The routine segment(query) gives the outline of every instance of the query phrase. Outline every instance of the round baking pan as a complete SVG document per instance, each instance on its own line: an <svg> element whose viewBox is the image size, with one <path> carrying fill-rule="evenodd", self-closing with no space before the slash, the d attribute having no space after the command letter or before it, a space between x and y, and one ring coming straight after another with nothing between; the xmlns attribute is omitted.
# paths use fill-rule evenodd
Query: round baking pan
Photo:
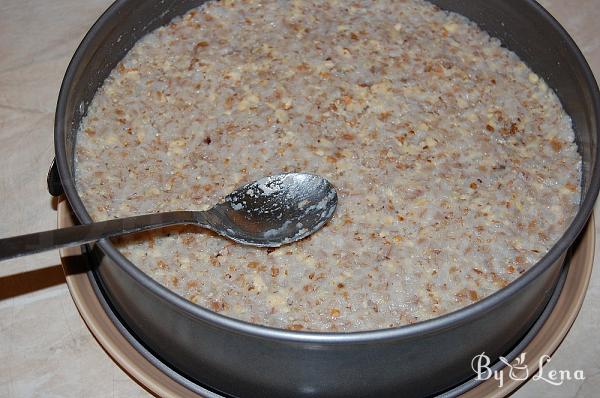
<svg viewBox="0 0 600 398"><path fill-rule="evenodd" d="M594 77L581 53L563 28L534 0L491 0L487 1L437 0L434 4L469 17L519 56L554 89L574 124L577 142L583 161L582 201L580 209L565 234L537 264L505 288L468 307L431 320L397 328L355 333L310 333L276 329L250 324L220 315L195 305L158 284L119 253L109 241L102 241L92 250L94 279L117 317L144 347L163 363L167 363L188 379L219 393L250 397L276 396L289 397L403 396L414 397L437 394L472 378L471 358L484 351L495 361L521 341L544 311L560 279L565 255L587 222L600 188L600 174L598 138L600 122L600 96ZM73 211L82 223L92 222L75 188L73 157L77 127L96 91L110 72L140 37L203 2L196 0L168 0L157 2L138 0L118 0L105 12L87 34L71 61L60 91L55 120L55 150L60 181Z"/></svg>
<svg viewBox="0 0 600 398"><path fill-rule="evenodd" d="M110 307L95 285L89 258L78 248L61 250L61 257L69 289L80 314L94 337L116 364L122 368L131 378L148 390L160 397L221 397L213 392L188 380L155 357L143 347L111 311ZM595 243L595 223L593 216L567 258L562 277L546 309L521 341L504 356L510 361L525 352L525 362L520 365L528 367L530 377L534 375L538 369L540 358L545 355L552 355L566 336L578 314L584 299L592 271ZM463 398L504 397L515 391L528 380L515 380L508 377L508 372L503 372L503 381L492 379L481 381L472 379L453 388L441 395L446 398L459 396ZM61 201L58 206L58 228L70 226L76 222L66 201ZM505 365L497 362L495 369L500 371Z"/></svg>

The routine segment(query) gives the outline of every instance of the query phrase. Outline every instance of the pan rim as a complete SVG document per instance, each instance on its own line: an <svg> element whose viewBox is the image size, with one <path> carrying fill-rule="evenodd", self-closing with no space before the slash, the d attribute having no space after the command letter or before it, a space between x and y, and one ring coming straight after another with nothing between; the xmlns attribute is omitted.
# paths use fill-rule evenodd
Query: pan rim
<svg viewBox="0 0 600 398"><path fill-rule="evenodd" d="M109 240L100 240L98 245L104 254L154 295L183 311L189 316L209 323L215 327L260 338L307 344L349 344L383 342L391 340L402 340L436 334L472 321L484 315L518 293L558 261L580 234L591 215L600 187L600 145L597 145L595 153L596 160L590 170L590 184L577 213L568 228L541 260L510 284L477 302L447 314L413 324L394 328L344 333L312 332L290 331L247 322L222 315L196 305L158 283L123 256ZM55 154L59 173L65 194L75 214L81 223L87 224L92 221L77 191L67 160L65 134L67 133L66 114L71 84L75 80L92 42L116 14L122 11L128 0L117 0L102 14L87 33L77 49L69 64L60 88L55 117L54 132ZM582 73L586 85L591 93L590 101L595 114L595 134L600 143L600 94L596 81L589 65L577 45L566 31L550 13L534 0L524 0L524 6L529 7L554 28Z"/></svg>

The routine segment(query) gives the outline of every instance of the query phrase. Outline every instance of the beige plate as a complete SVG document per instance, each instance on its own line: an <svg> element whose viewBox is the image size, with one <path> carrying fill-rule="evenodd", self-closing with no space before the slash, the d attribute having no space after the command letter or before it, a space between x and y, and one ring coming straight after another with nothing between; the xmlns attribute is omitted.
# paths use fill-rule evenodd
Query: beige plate
<svg viewBox="0 0 600 398"><path fill-rule="evenodd" d="M68 287L73 299L85 323L96 339L112 359L138 383L151 392L161 397L199 397L194 393L175 381L157 368L136 350L118 330L101 305L85 272L73 268L72 259L81 255L80 248L71 248L60 251ZM527 366L531 377L537 371L540 358L544 355L552 355L565 337L578 314L585 296L592 270L595 241L594 216L592 216L579 243L573 254L564 287L554 309L539 332L525 349ZM467 398L492 397L504 397L515 391L525 381L509 380L506 371L505 376L504 384L499 388L499 382L493 379L489 379L461 396ZM58 227L73 226L73 217L67 202L63 200L58 205Z"/></svg>

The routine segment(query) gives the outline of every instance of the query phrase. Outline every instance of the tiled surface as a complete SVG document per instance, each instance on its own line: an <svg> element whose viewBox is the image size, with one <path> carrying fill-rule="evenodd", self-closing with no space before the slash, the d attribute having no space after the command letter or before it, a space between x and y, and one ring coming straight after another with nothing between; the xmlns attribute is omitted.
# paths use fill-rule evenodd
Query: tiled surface
<svg viewBox="0 0 600 398"><path fill-rule="evenodd" d="M52 132L54 107L61 80L71 55L87 30L104 9L110 4L110 0L0 0L0 190L4 207L0 208L0 237L8 236L53 228L56 224L56 214L45 187L45 176L53 154ZM58 253L50 252L20 259L3 262L0 267L0 397L145 397L149 395L111 361L91 335L80 318L61 278ZM513 395L519 398L595 397L600 395L600 334L597 330L600 319L600 271L596 265L586 300L576 323L546 369L584 370L585 381L565 381L562 386L554 386L542 381L530 382ZM598 77L600 73L600 4L595 0L542 0L542 4L548 8L576 39Z"/></svg>

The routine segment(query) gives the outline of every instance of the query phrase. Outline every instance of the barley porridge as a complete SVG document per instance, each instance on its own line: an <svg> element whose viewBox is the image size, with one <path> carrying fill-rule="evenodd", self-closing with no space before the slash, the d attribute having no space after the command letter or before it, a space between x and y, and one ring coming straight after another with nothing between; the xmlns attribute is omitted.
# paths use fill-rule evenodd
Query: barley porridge
<svg viewBox="0 0 600 398"><path fill-rule="evenodd" d="M95 96L80 127L76 151L76 185L87 208L94 220L171 210L207 209L239 186L267 175L285 172L308 172L324 176L336 186L340 202L332 220L312 237L274 250L242 246L195 227L170 228L121 239L116 243L124 255L158 282L202 307L249 322L294 330L344 332L400 326L432 318L476 302L510 283L539 260L564 232L579 206L581 163L569 118L553 91L517 57L464 17L441 10L423 0L337 1L249 0L210 2L142 38L115 69Z"/></svg>

